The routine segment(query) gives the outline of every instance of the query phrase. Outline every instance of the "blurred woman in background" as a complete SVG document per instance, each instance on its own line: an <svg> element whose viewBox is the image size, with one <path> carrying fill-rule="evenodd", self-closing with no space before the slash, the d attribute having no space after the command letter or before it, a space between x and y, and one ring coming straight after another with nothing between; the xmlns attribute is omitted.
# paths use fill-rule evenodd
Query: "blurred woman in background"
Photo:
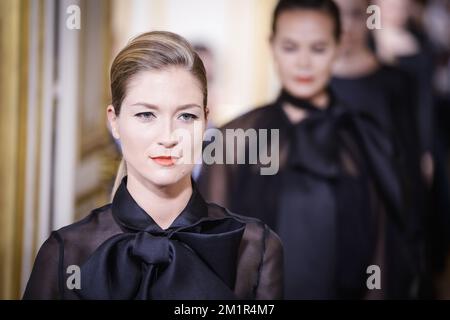
<svg viewBox="0 0 450 320"><path fill-rule="evenodd" d="M411 96L412 85L409 76L397 68L380 63L378 59L369 46L369 30L366 26L366 11L369 1L346 0L335 0L340 9L343 29L342 38L333 70L333 76L331 85L338 98L351 107L369 113L393 140L399 157L407 158L409 163L416 161L418 140L415 119L416 109L414 108L415 104Z"/></svg>
<svg viewBox="0 0 450 320"><path fill-rule="evenodd" d="M428 193L420 166L420 160L421 152L417 126L417 103L412 95L414 88L413 81L407 73L395 67L381 63L370 47L370 31L365 24L369 15L365 12L371 1L351 0L335 0L340 9L343 29L342 39L333 70L331 85L338 98L342 100L347 106L369 114L390 138L394 148L394 158L402 183L404 207L405 213L408 217L410 240L420 251L421 261L425 262L426 252L425 237L426 213L429 209Z"/></svg>
<svg viewBox="0 0 450 320"><path fill-rule="evenodd" d="M401 187L393 159L394 154L389 140L370 118L357 115L337 99L329 87L331 75L341 36L340 16L336 4L330 0L280 0L275 8L270 44L282 88L278 100L249 112L225 125L222 129L260 129L279 130L279 173L274 175L260 175L258 164L204 166L200 180L201 187L209 199L230 207L234 211L260 218L277 231L283 241L285 256L285 297L289 299L379 298L414 297L418 294L414 289L420 276L417 253L410 245ZM381 268L381 289L370 291L367 285L367 269L372 264ZM247 143L246 154L253 146Z"/></svg>
<svg viewBox="0 0 450 320"><path fill-rule="evenodd" d="M416 120L420 144L419 144L421 156L421 168L423 176L427 180L428 186L432 184L434 169L433 159L434 119L434 108L432 84L433 68L432 54L430 48L430 44L426 36L418 26L412 19L412 8L416 8L414 0L400 0L396 1L384 0L374 0L373 3L379 7L382 14L382 28L373 30L375 51L377 55L383 63L396 66L407 73L410 77L413 87L410 93L413 100L417 105Z"/></svg>
<svg viewBox="0 0 450 320"><path fill-rule="evenodd" d="M442 52L449 40L448 36L448 21L446 13L450 4L439 1L407 0L392 1L384 0L376 0L372 2L380 7L382 14L382 29L374 31L374 43L375 51L382 61L397 67L406 72L411 78L413 85L410 95L418 106L417 119L420 140L421 164L422 173L426 181L431 205L426 212L432 266L435 273L442 273L449 253L450 243L448 235L450 231L450 222L448 176L447 172L448 162L448 157L445 153L445 132L444 127L448 127L448 120L445 109L441 108L443 100L440 91L446 79L436 77L442 57ZM440 13L430 22L429 14L431 9L437 5Z"/></svg>

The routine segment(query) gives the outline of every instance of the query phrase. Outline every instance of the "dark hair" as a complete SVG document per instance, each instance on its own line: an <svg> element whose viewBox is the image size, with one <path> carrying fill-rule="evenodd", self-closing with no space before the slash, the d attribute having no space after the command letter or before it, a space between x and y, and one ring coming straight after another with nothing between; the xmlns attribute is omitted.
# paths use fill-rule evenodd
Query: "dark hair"
<svg viewBox="0 0 450 320"><path fill-rule="evenodd" d="M280 0L277 5L275 9L273 14L272 27L272 32L274 36L276 29L276 24L279 17L281 13L288 11L295 10L313 10L322 12L328 15L333 19L334 23L334 36L337 41L339 41L342 33L340 14L338 6L331 0Z"/></svg>

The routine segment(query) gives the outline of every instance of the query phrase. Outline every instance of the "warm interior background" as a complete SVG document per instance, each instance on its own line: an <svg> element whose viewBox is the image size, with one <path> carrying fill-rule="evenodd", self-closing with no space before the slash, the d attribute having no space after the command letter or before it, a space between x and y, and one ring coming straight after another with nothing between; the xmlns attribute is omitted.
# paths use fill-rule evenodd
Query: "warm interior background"
<svg viewBox="0 0 450 320"><path fill-rule="evenodd" d="M207 67L210 74L210 105L214 124L219 125L256 106L269 101L277 95L278 85L274 72L268 44L271 15L277 0L0 0L0 135L1 139L0 172L1 189L0 194L0 299L16 299L21 297L38 249L50 232L83 217L92 209L109 202L110 192L119 157L119 153L107 129L105 111L109 101L109 67L113 57L131 37L145 31L161 29L177 32L196 45L208 48ZM73 4L80 8L81 30L69 30L65 24L71 13L66 11Z"/></svg>

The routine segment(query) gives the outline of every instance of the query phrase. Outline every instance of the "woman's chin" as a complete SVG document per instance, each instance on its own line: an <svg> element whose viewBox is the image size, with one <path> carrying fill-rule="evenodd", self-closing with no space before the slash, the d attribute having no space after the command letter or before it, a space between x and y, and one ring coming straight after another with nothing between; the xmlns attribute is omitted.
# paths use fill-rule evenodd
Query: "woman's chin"
<svg viewBox="0 0 450 320"><path fill-rule="evenodd" d="M287 91L296 98L304 100L308 100L308 101L313 99L322 93L326 90L326 85L320 85L315 83L314 85L302 86L303 87L293 86L286 87Z"/></svg>
<svg viewBox="0 0 450 320"><path fill-rule="evenodd" d="M290 94L299 99L308 100L315 96L315 93L318 91L311 88L312 89L304 87L300 88L293 87L289 88L288 86L287 90L288 90Z"/></svg>
<svg viewBox="0 0 450 320"><path fill-rule="evenodd" d="M147 179L154 185L158 187L165 187L169 186L174 185L185 179L187 174L183 171L179 170L172 170L168 171L169 170L165 171L155 172ZM190 172L189 175L190 177Z"/></svg>

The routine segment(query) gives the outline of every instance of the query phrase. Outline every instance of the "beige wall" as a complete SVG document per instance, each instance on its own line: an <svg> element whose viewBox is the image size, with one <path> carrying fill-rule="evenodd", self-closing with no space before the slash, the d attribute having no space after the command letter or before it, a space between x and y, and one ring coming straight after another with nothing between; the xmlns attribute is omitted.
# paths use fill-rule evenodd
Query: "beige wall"
<svg viewBox="0 0 450 320"><path fill-rule="evenodd" d="M26 84L27 63L21 63L27 52L27 41L28 37L27 30L28 6L26 2L11 0L0 1L0 39L1 43L0 50L0 108L0 135L2 139L2 154L0 158L0 177L2 184L0 192L0 298L9 299L18 297L19 293L21 254L23 214L24 168L25 150L23 144L26 131L25 120L22 116L28 97L21 90Z"/></svg>
<svg viewBox="0 0 450 320"><path fill-rule="evenodd" d="M113 52L115 53L126 44L129 38L139 33L152 30L169 30L180 34L192 42L199 42L206 43L213 51L215 58L215 71L216 81L210 84L210 91L214 92L215 100L213 114L214 119L217 124L222 124L243 112L258 105L269 101L276 95L277 85L273 70L268 42L270 31L271 16L276 0L192 0L188 1L180 0L133 0L127 1L113 0L113 30L114 38Z"/></svg>
<svg viewBox="0 0 450 320"><path fill-rule="evenodd" d="M108 202L110 191L108 181L113 179L116 152L109 137L105 122L105 108L109 101L108 84L108 71L111 55L110 0L91 1L83 0L1 0L0 5L0 134L2 138L2 155L0 159L0 176L2 183L0 194L0 299L16 299L21 297L38 249L51 231L82 217L92 209ZM81 30L71 30L66 27L67 6L77 4L81 10Z"/></svg>

